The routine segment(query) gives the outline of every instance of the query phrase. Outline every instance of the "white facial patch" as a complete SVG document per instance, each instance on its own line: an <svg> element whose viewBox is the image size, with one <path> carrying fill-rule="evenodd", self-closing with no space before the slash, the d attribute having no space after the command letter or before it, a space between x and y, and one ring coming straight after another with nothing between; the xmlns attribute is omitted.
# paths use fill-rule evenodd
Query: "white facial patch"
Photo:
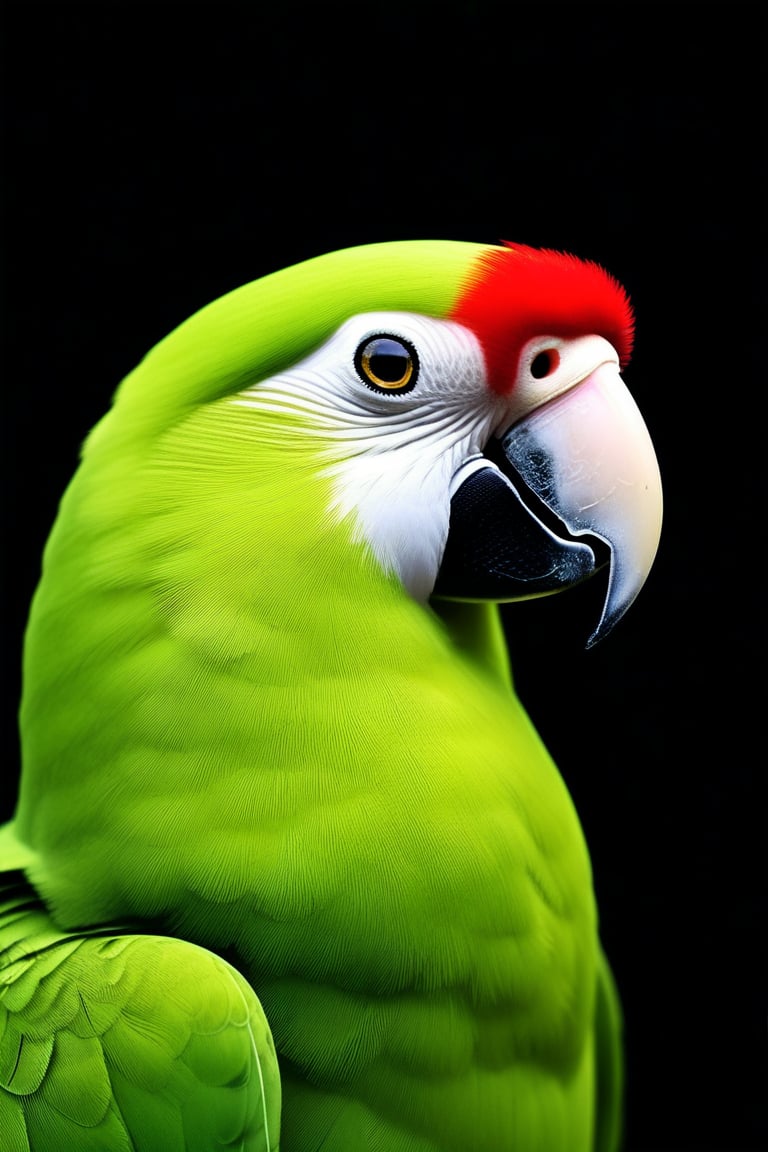
<svg viewBox="0 0 768 1152"><path fill-rule="evenodd" d="M504 403L487 388L483 354L474 333L456 323L399 311L360 314L345 322L327 342L289 371L276 375L237 397L234 403L300 413L308 434L322 439L334 493L332 512L339 520L354 519L353 538L366 541L384 570L396 573L412 597L425 601L434 586L448 533L452 477L466 459L481 452L500 416ZM360 349L376 336L403 342L416 353L415 380L403 391L373 388L359 371Z"/></svg>

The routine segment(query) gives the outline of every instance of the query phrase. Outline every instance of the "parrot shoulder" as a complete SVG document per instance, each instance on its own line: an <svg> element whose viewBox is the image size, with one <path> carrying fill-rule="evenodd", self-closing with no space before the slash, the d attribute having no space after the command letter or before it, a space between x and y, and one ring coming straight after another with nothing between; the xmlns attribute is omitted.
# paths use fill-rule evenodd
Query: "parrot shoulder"
<svg viewBox="0 0 768 1152"><path fill-rule="evenodd" d="M8 871L0 879L0 1129L6 1136L8 1152L48 1152L73 1147L80 1152L150 1152L161 1145L166 1152L234 1146L248 1152L277 1152L282 1092L271 1032L253 990L234 968L209 951L178 939L105 930L60 932L20 871Z"/></svg>

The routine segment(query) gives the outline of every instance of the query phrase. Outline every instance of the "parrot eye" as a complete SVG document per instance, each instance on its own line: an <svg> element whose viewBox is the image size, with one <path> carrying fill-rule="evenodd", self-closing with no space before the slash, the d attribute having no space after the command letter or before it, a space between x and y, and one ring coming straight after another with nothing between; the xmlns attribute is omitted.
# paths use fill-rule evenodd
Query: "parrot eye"
<svg viewBox="0 0 768 1152"><path fill-rule="evenodd" d="M558 367L559 363L559 353L554 349L549 349L540 352L535 356L530 366L531 375L536 379L541 379L548 375Z"/></svg>
<svg viewBox="0 0 768 1152"><path fill-rule="evenodd" d="M401 393L409 391L414 387L418 373L418 358L414 347L400 338L384 335L378 335L366 339L358 348L355 355L355 366L359 376L367 386L378 392L394 392Z"/></svg>

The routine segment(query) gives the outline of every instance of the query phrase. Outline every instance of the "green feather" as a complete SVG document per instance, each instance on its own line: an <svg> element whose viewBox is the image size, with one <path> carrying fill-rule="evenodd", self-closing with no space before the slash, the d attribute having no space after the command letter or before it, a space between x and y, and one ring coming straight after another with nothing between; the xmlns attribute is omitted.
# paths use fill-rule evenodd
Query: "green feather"
<svg viewBox="0 0 768 1152"><path fill-rule="evenodd" d="M197 406L235 393L299 361L353 314L376 310L414 311L433 316L446 316L462 291L480 275L476 257L488 248L467 242L414 241L361 246L323 255L248 283L206 306L158 343L118 389L119 421L108 417L91 436L91 451L99 444L155 434Z"/></svg>
<svg viewBox="0 0 768 1152"><path fill-rule="evenodd" d="M18 873L6 872L0 895L0 1129L3 1152L159 1152L160 1148L207 1152L220 1147L276 1150L280 1115L279 1075L269 1027L251 989L238 973L213 954L177 939L100 931L62 933Z"/></svg>

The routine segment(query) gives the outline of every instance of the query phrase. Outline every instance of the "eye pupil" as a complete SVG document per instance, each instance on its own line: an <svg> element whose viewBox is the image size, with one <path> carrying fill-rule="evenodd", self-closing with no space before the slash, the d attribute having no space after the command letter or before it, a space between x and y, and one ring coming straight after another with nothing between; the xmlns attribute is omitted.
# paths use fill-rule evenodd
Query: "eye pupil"
<svg viewBox="0 0 768 1152"><path fill-rule="evenodd" d="M362 380L375 391L392 392L400 392L409 391L415 384L418 362L415 350L410 345L398 338L382 335L369 338L360 345L355 356L355 365Z"/></svg>
<svg viewBox="0 0 768 1152"><path fill-rule="evenodd" d="M378 351L368 356L367 363L371 372L375 377L383 382L399 384L408 372L409 362L408 355Z"/></svg>
<svg viewBox="0 0 768 1152"><path fill-rule="evenodd" d="M538 353L534 358L530 367L531 374L535 379L539 379L543 378L549 374L558 366L559 360L558 353L554 350L545 350Z"/></svg>

